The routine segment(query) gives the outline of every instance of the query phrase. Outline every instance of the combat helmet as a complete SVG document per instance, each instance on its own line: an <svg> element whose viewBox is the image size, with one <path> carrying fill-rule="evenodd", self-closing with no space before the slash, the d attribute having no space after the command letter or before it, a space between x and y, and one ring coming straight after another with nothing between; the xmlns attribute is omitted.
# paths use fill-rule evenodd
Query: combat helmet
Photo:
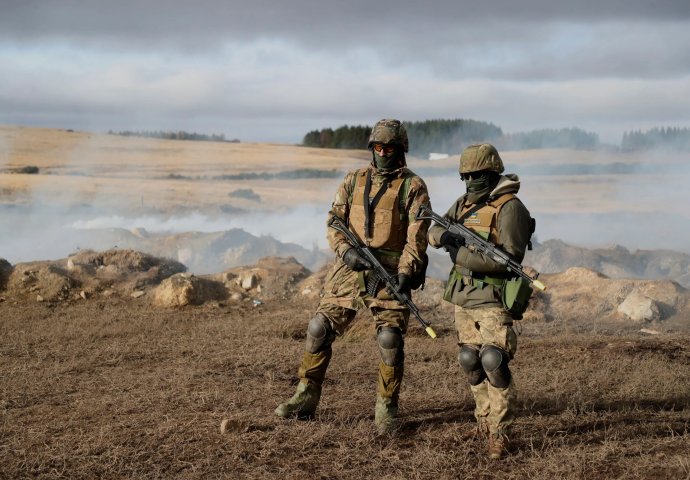
<svg viewBox="0 0 690 480"><path fill-rule="evenodd" d="M374 143L391 144L401 146L404 152L408 152L409 146L408 138L405 126L399 120L391 119L382 119L376 123L372 129L369 139L368 145L368 149L372 149Z"/></svg>
<svg viewBox="0 0 690 480"><path fill-rule="evenodd" d="M485 170L493 171L500 174L504 171L504 166L496 148L492 145L487 143L477 144L468 146L461 154L460 161L459 172L461 176L466 173Z"/></svg>

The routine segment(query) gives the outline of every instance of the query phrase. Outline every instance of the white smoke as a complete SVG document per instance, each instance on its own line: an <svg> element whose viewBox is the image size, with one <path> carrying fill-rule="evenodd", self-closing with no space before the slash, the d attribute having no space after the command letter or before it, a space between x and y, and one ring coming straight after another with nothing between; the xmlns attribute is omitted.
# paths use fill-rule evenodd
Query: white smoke
<svg viewBox="0 0 690 480"><path fill-rule="evenodd" d="M199 212L166 218L152 215L129 217L121 215L111 215L75 220L68 227L78 230L86 230L120 228L125 229L142 228L151 233L168 234L187 232L218 232L236 228L242 229L256 236L270 236L284 243L294 243L309 249L315 246L320 249L327 248L325 221L330 205L302 205L285 211L244 213L224 216L210 215Z"/></svg>

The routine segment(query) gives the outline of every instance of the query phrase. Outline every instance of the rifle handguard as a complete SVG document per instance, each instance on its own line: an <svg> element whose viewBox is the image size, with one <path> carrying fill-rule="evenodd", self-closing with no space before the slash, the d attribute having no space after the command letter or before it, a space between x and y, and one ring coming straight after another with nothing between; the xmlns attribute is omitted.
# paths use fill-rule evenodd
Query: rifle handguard
<svg viewBox="0 0 690 480"><path fill-rule="evenodd" d="M500 260L496 256L497 247L491 243L480 237L472 231L460 224L455 224L433 212L429 207L424 205L419 208L416 216L416 220L431 220L450 231L450 227L453 226L461 232L457 234L463 236L468 244L467 246L471 251L476 250L492 252L490 254L496 261ZM521 265L511 260L507 259L504 263L507 269L528 281L530 285L541 291L545 291L546 287L542 282L536 279L537 271L534 277L523 271ZM507 257L506 253L500 252L505 257Z"/></svg>

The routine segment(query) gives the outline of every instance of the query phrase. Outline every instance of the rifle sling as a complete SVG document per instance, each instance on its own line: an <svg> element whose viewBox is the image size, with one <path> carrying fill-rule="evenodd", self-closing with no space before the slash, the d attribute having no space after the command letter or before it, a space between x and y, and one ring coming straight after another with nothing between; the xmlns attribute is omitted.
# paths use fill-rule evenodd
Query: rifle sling
<svg viewBox="0 0 690 480"><path fill-rule="evenodd" d="M388 182L384 181L374 198L370 202L369 197L372 183L371 176L371 170L368 170L367 173L364 191L364 202L363 202L365 213L364 233L366 238L371 238L371 228L370 223L371 215L373 211L388 187Z"/></svg>

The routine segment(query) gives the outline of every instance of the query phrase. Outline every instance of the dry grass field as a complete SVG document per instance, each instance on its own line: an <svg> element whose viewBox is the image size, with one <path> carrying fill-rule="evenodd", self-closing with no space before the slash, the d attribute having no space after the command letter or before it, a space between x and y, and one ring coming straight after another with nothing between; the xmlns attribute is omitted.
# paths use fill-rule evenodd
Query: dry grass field
<svg viewBox="0 0 690 480"><path fill-rule="evenodd" d="M401 429L392 436L378 437L372 422L378 356L367 313L355 333L337 341L320 409L315 421L283 420L273 416L273 408L293 392L305 326L315 306L314 301L267 302L260 306L212 304L173 310L152 310L147 302L115 298L86 302L40 303L0 302L0 379L0 478L339 478L343 479L382 478L438 479L465 478L690 479L690 342L687 336L670 334L652 338L603 328L586 331L564 323L525 324L513 368L520 391L520 417L515 427L513 454L503 462L488 461L483 441L473 436L471 397L456 362L456 346L445 309L423 311L441 334L434 342L413 325L406 341L406 372L401 399ZM230 431L222 436L218 428L222 419L230 419Z"/></svg>
<svg viewBox="0 0 690 480"><path fill-rule="evenodd" d="M239 208L257 207L241 199L228 198L228 193L241 188L251 188L264 199L265 203L283 208L298 204L328 201L332 195L333 185L341 180L346 170L367 163L367 151L329 151L286 145L254 144L163 140L36 128L0 127L0 180L4 193L0 200L11 201L11 192L19 193L19 201L43 200L48 199L70 205L85 203L116 206L127 211L143 207L171 212L178 204L202 210L220 204L231 204ZM339 172L324 182L317 179L300 179L301 188L296 193L294 182L280 179L218 180L219 176L264 173L273 174L303 169ZM40 175L10 174L6 172L29 165L40 167Z"/></svg>
<svg viewBox="0 0 690 480"><path fill-rule="evenodd" d="M251 210L282 209L310 203L329 204L335 188L346 171L366 164L370 158L368 152L355 150L326 150L283 145L163 140L49 129L0 126L0 203L43 201L75 205L88 204L117 207L128 212L143 208L172 213L180 207L203 210L222 205ZM501 152L508 171L530 168L529 180L522 187L522 196L536 213L615 213L623 211L677 213L687 219L685 189L664 188L663 195L653 195L653 185L669 184L669 172L618 175L610 173L554 175L540 175L540 171L558 167L609 166L621 165L641 169L657 163L665 167L685 168L688 159L682 154L649 155L563 150L531 150L516 152ZM460 194L462 189L456 174L458 155L432 162L409 157L410 167L424 176L437 203L444 207ZM328 172L324 178L300 178L296 180L276 178L236 178L240 175L289 173L302 170ZM263 199L262 204L227 196L236 189L251 189ZM6 172L29 165L39 167L40 175L10 174Z"/></svg>

